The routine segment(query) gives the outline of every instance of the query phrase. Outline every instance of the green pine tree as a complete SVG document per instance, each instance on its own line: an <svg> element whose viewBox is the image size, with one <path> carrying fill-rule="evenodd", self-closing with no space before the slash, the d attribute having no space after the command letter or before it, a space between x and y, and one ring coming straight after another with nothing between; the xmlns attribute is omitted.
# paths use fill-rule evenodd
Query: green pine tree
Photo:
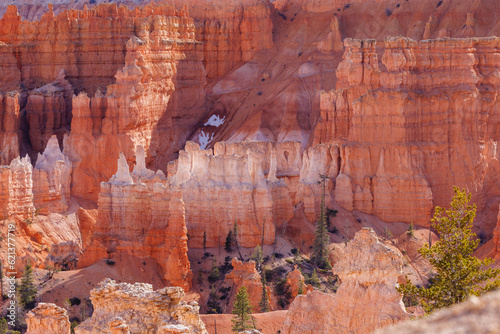
<svg viewBox="0 0 500 334"><path fill-rule="evenodd" d="M206 242L207 240L206 231L204 231L203 238L203 242L204 256L206 253Z"/></svg>
<svg viewBox="0 0 500 334"><path fill-rule="evenodd" d="M259 244L254 249L253 253L250 258L255 261L257 271L261 272L261 268L263 260L263 254L262 249Z"/></svg>
<svg viewBox="0 0 500 334"><path fill-rule="evenodd" d="M314 269L309 279L307 280L308 284L310 284L315 287L319 288L320 286L320 281L318 276L317 271L318 270Z"/></svg>
<svg viewBox="0 0 500 334"><path fill-rule="evenodd" d="M232 231L229 231L227 237L226 235L225 247L225 251L228 253L232 253L234 249L233 248L233 238Z"/></svg>
<svg viewBox="0 0 500 334"><path fill-rule="evenodd" d="M238 247L238 229L237 222L236 219L233 226L232 235L232 240L233 244L232 245L233 249L237 249Z"/></svg>
<svg viewBox="0 0 500 334"><path fill-rule="evenodd" d="M316 267L323 269L331 269L331 265L328 258L328 253L327 246L329 243L329 238L326 221L325 206L325 191L326 175L320 175L322 187L321 203L321 207L320 218L316 225L315 238L313 248L312 261Z"/></svg>
<svg viewBox="0 0 500 334"><path fill-rule="evenodd" d="M298 290L298 295L300 295L304 294L304 282L301 278L299 281Z"/></svg>
<svg viewBox="0 0 500 334"><path fill-rule="evenodd" d="M407 231L407 235L413 238L415 229L413 223L411 223Z"/></svg>
<svg viewBox="0 0 500 334"><path fill-rule="evenodd" d="M243 286L238 290L232 312L236 317L232 319L233 326L232 327L232 331L236 333L250 329L253 329L252 318L251 311L252 313L252 307L250 304L246 288Z"/></svg>
<svg viewBox="0 0 500 334"><path fill-rule="evenodd" d="M6 318L0 318L0 334L6 334L8 329L8 326Z"/></svg>
<svg viewBox="0 0 500 334"><path fill-rule="evenodd" d="M27 310L30 309L34 309L36 301L37 291L36 287L33 281L33 271L31 265L27 264L25 267L21 281L21 284L19 288L20 302L22 307Z"/></svg>
<svg viewBox="0 0 500 334"><path fill-rule="evenodd" d="M212 266L210 274L208 278L209 283L214 283L219 280L220 276L220 273L219 269L216 265L216 263L215 258L212 263Z"/></svg>
<svg viewBox="0 0 500 334"><path fill-rule="evenodd" d="M450 209L436 207L434 217L431 222L431 226L437 231L440 240L432 246L426 245L419 250L420 254L431 263L436 273L431 280L428 287L416 287L411 281L398 287L398 291L410 299L416 298L427 313L464 301L471 295L477 296L500 287L500 269L487 268L494 262L488 258L481 260L472 255L481 240L475 238L475 233L472 232L473 222L476 212L476 204L470 205L471 195L454 186L455 195L452 200Z"/></svg>
<svg viewBox="0 0 500 334"><path fill-rule="evenodd" d="M262 312L267 312L269 311L269 307L268 294L266 278L264 273L263 272L261 276L262 290L261 299L259 305L261 313Z"/></svg>

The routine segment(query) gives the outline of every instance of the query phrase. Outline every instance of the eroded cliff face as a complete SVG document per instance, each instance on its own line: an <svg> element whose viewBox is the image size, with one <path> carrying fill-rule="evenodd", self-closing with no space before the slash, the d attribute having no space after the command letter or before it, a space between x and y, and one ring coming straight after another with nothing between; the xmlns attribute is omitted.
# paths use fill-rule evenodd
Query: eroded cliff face
<svg viewBox="0 0 500 334"><path fill-rule="evenodd" d="M345 256L335 264L333 270L340 278L342 282L334 296L316 291L296 297L290 308L282 328L281 332L286 334L299 333L370 333L375 329L409 318L402 303L402 296L394 289L402 272L402 255L379 242L375 233L370 228L362 228L349 243L345 250Z"/></svg>
<svg viewBox="0 0 500 334"><path fill-rule="evenodd" d="M37 161L33 170L33 192L34 196L33 201L38 213L42 214L57 213L64 213L67 211L70 198L71 164L67 156L63 155L60 149L56 136L52 136L49 140L43 153L38 156Z"/></svg>
<svg viewBox="0 0 500 334"><path fill-rule="evenodd" d="M206 247L217 247L220 240L224 241L235 222L238 227L238 241L242 247L254 247L262 243L271 245L274 241L277 229L284 228L296 216L299 224L310 224L315 222L320 210L320 196L319 173L334 177L338 172L338 148L334 145L319 145L308 150L302 156L300 143L294 142L273 143L269 142L217 142L213 149L201 150L197 144L188 141L184 150L179 152L179 159L169 164L167 174L169 183L181 192L186 208L186 222L190 238L189 243L190 247L201 248L203 244L203 236L206 232ZM291 231L299 227L294 223L290 223Z"/></svg>
<svg viewBox="0 0 500 334"><path fill-rule="evenodd" d="M75 333L79 334L94 333L127 333L127 329L132 333L166 333L179 334L183 333L202 334L208 334L199 315L199 307L196 302L188 303L182 300L184 296L183 288L176 287L168 287L154 291L150 284L138 283L132 284L120 283L107 279L101 283L100 287L91 291L91 299L94 309L92 316L75 328Z"/></svg>
<svg viewBox="0 0 500 334"><path fill-rule="evenodd" d="M174 1L146 4L134 0L112 1L108 4L60 1L49 8L42 1L19 0L19 8L0 6L7 11L0 23L0 177L0 212L21 224L20 250L22 261L32 260L38 266L70 263L71 269L83 250L80 267L122 252L141 258L152 257L169 283L189 288L191 276L187 256L187 233L190 247L201 249L205 232L207 247L217 247L236 221L239 230L238 241L243 248L272 243L279 232L307 252L314 239L314 222L318 219L321 199L320 173L327 176L326 207L374 215L384 221L427 225L434 205L448 205L454 184L471 190L479 211L476 223L489 239L492 234L499 204L498 126L499 38L470 38L499 34L499 27L491 17L499 10L493 0L433 1L324 1L320 0ZM129 326L117 320L112 327L118 331ZM469 38L420 40L447 36ZM492 243L499 244L498 226ZM32 162L20 159L27 152Z"/></svg>
<svg viewBox="0 0 500 334"><path fill-rule="evenodd" d="M395 36L380 44L370 40L345 40L346 53L337 70L338 89L321 94L321 120L315 130L315 142L341 142L341 168L336 183L335 200L344 207L374 214L386 221L403 221L424 225L428 223L433 205L445 206L448 202L454 184L472 190L474 200L487 216L492 214L490 198L496 196L498 175L497 142L500 135L497 128L499 105L497 96L498 78L491 65L497 62L499 42L498 38L432 40L419 42ZM486 221L480 223L490 234L493 226Z"/></svg>
<svg viewBox="0 0 500 334"><path fill-rule="evenodd" d="M11 163L11 161L20 156L20 147L22 140L22 134L20 130L20 109L18 101L18 93L12 93L0 94L0 148L1 146L0 155L0 165L7 165Z"/></svg>
<svg viewBox="0 0 500 334"><path fill-rule="evenodd" d="M185 221L185 206L180 192L174 189L166 183L166 179L161 171L156 173L145 168L144 151L143 147L138 147L137 164L131 174L125 158L121 153L118 163L118 172L107 182L102 182L98 205L98 216L88 243L78 264L79 267L86 267L103 258L111 258L118 253L125 252L140 258L150 257L156 260L163 273L163 278L168 284L182 287L188 291L191 286L191 274L189 261L187 255L187 231Z"/></svg>
<svg viewBox="0 0 500 334"><path fill-rule="evenodd" d="M26 321L28 327L27 334L36 334L51 333L70 334L70 324L67 311L64 309L55 305L56 304L39 303L34 309L27 314Z"/></svg>

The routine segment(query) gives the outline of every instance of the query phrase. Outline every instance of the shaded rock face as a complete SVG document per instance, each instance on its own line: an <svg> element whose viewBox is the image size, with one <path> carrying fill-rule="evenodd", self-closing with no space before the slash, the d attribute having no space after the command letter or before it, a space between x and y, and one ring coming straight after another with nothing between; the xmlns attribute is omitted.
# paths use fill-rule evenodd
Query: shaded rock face
<svg viewBox="0 0 500 334"><path fill-rule="evenodd" d="M30 91L28 97L26 107L26 116L29 127L29 140L34 151L39 152L43 151L52 135L57 134L62 138L62 134L68 130L69 126L68 114L64 97L64 89L54 84L50 84Z"/></svg>
<svg viewBox="0 0 500 334"><path fill-rule="evenodd" d="M377 330L374 334L412 334L435 333L450 334L455 333L459 334L474 333L478 334L497 333L500 326L500 318L497 316L500 311L500 291L496 291L479 297L472 296L465 302L455 305L448 309L441 310L427 317L416 320L402 322L396 325Z"/></svg>
<svg viewBox="0 0 500 334"><path fill-rule="evenodd" d="M409 315L405 312L401 295L396 291L397 279L402 271L402 256L379 242L374 231L368 228L362 228L349 243L345 250L345 256L335 264L333 270L340 278L342 282L335 295L331 295L315 291L304 296L300 295L296 297L290 308L282 328L282 333L370 333L376 328L382 327L409 318Z"/></svg>
<svg viewBox="0 0 500 334"><path fill-rule="evenodd" d="M77 262L82 252L82 248L81 245L73 241L68 241L52 245L50 252L45 260L45 265L46 267L50 266L57 269L66 270L72 270L76 269Z"/></svg>
<svg viewBox="0 0 500 334"><path fill-rule="evenodd" d="M249 301L253 312L256 313L260 312L259 304L262 298L262 289L261 276L256 270L254 261L244 262L240 261L236 258L232 258L231 265L233 266L233 270L226 275L225 278L231 286L231 291L232 291L228 306L228 310L232 310L236 297L237 292L241 287L245 287L249 297ZM270 289L267 287L267 293L268 305L272 306Z"/></svg>
<svg viewBox="0 0 500 334"><path fill-rule="evenodd" d="M489 199L498 195L498 188L493 186L498 180L497 142L500 136L496 126L499 103L495 91L500 83L491 66L495 63L500 42L499 38L430 40L417 42L406 38L394 37L380 43L370 40L345 40L345 55L337 70L337 89L321 94L321 120L314 135L315 142L340 142L340 173L336 183L335 200L348 210L357 210L376 215L387 222L403 221L420 225L429 224L432 206L449 204L453 185L471 189L473 198L484 216L496 215L496 204ZM493 225L485 222L481 227L491 233Z"/></svg>
<svg viewBox="0 0 500 334"><path fill-rule="evenodd" d="M27 314L26 321L28 327L26 334L42 334L51 333L70 334L70 324L67 312L66 310L51 303L39 303L36 307Z"/></svg>
<svg viewBox="0 0 500 334"><path fill-rule="evenodd" d="M236 220L239 231L238 240L243 247L254 247L264 239L264 243L269 244L274 243L276 228L293 217L293 207L287 184L275 176L281 172L298 173L300 166L299 145L292 143L277 144L260 142L261 143L216 143L214 150L200 150L197 144L191 143L186 144L185 151L181 151L179 159L169 166L169 179L182 193L186 208L186 220L190 236L190 245L194 247L202 247L204 231L207 236L207 247L217 247L219 239L224 241ZM273 154L283 157L284 152L289 152L289 161L282 158L279 162Z"/></svg>
<svg viewBox="0 0 500 334"><path fill-rule="evenodd" d="M108 258L119 252L126 252L139 258L150 257L156 260L163 272L163 277L169 284L179 286L189 290L191 283L191 274L189 261L187 255L187 233L185 221L185 208L181 193L167 184L166 179L161 170L156 173L145 168L144 151L143 147L138 147L137 165L131 174L125 158L122 154L118 162L118 172L107 182L102 182L99 196L97 221L92 227L93 232L80 260L77 266L85 267L102 258Z"/></svg>
<svg viewBox="0 0 500 334"><path fill-rule="evenodd" d="M20 109L18 101L19 93L14 93L0 94L0 165L9 165L13 159L20 156L20 146L22 139L22 135L20 129Z"/></svg>
<svg viewBox="0 0 500 334"><path fill-rule="evenodd" d="M187 303L183 301L184 293L183 289L178 287L167 287L153 292L151 284L138 283L132 284L120 283L107 279L100 283L100 287L92 290L90 298L94 308L93 316L75 328L75 333L79 334L94 333L134 333L141 334L152 333L175 334L179 333L207 334L205 327L199 316L199 305L195 302Z"/></svg>

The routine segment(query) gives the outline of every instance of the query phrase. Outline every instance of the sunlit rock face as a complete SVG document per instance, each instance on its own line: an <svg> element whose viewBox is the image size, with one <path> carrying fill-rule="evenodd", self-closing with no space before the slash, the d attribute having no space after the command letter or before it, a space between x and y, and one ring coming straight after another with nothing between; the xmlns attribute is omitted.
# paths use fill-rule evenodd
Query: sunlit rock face
<svg viewBox="0 0 500 334"><path fill-rule="evenodd" d="M2 94L0 90L0 165L9 165L14 159L20 155L20 145L22 141L22 134L20 128L20 107L18 102L19 94L16 92Z"/></svg>
<svg viewBox="0 0 500 334"><path fill-rule="evenodd" d="M460 334L473 333L482 334L493 333L498 330L500 324L500 320L498 316L500 309L500 292L496 291L480 297L472 296L465 302L455 305L448 309L444 309L436 312L429 316L416 320L406 321L396 325L377 330L374 334L413 334L436 333L455 333Z"/></svg>
<svg viewBox="0 0 500 334"><path fill-rule="evenodd" d="M375 329L409 318L402 303L402 297L395 289L398 277L402 272L402 255L380 243L374 231L368 228L362 228L349 243L345 250L345 256L334 265L333 272L339 276L342 282L334 296L316 291L296 297L289 310L281 332L286 334L299 333L370 333Z"/></svg>
<svg viewBox="0 0 500 334"><path fill-rule="evenodd" d="M51 333L70 334L70 324L67 311L62 308L50 303L39 303L33 310L29 311L26 318L27 327L27 334L38 334Z"/></svg>
<svg viewBox="0 0 500 334"><path fill-rule="evenodd" d="M56 136L52 136L48 142L43 154L39 154L33 172L33 184L34 204L39 213L63 213L67 210L70 197L71 167L71 163L68 158L61 151Z"/></svg>
<svg viewBox="0 0 500 334"><path fill-rule="evenodd" d="M181 334L207 334L206 328L199 315L199 305L195 302L187 303L183 301L184 293L183 289L178 287L168 287L154 291L150 284L138 283L133 284L123 283L117 283L109 278L100 283L100 287L92 290L90 298L94 308L93 316L75 328L75 333L81 334L100 333L137 333L144 334L148 333Z"/></svg>
<svg viewBox="0 0 500 334"><path fill-rule="evenodd" d="M317 143L343 142L340 149L341 166L335 194L336 201L348 210L358 210L376 215L386 221L405 221L420 225L427 225L434 205L448 205L454 185L469 189L482 214L481 227L490 232L494 227L483 217L496 215L491 197L497 196L498 189L492 185L498 182L498 141L500 134L495 127L500 104L495 92L500 82L492 67L498 60L499 38L452 39L417 41L395 36L382 43L371 40L345 40L345 55L337 70L337 89L321 94L321 121L315 132L314 139Z"/></svg>
<svg viewBox="0 0 500 334"><path fill-rule="evenodd" d="M85 267L102 258L108 258L119 252L126 252L140 258L149 257L155 259L161 268L163 278L168 284L182 287L189 291L191 284L191 276L190 265L187 255L187 232L185 222L185 207L181 193L166 183L166 179L161 171L155 173L145 168L144 151L143 147L138 147L137 165L131 174L125 158L122 153L118 162L118 172L107 182L102 182L98 205L98 216L88 243L79 262L79 267Z"/></svg>
<svg viewBox="0 0 500 334"><path fill-rule="evenodd" d="M169 183L181 192L186 208L186 222L190 238L190 247L201 248L203 244L203 235L206 234L206 247L218 247L219 243L223 242L235 223L238 227L238 241L242 247L255 247L263 242L270 245L274 242L277 230L288 224L291 219L298 215L306 217L298 220L300 226L315 222L319 215L321 187L318 183L320 174L324 174L334 179L338 172L338 147L334 145L318 145L302 153L300 143L296 142L275 143L271 142L250 141L246 142L217 142L213 149L201 150L197 144L190 142L186 143L185 150L179 152L179 158L169 164L167 174Z"/></svg>

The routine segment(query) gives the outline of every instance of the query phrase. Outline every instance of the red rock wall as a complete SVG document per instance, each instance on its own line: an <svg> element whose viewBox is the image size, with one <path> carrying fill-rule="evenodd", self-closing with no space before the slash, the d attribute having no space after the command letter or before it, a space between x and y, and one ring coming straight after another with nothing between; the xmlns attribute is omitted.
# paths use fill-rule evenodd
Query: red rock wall
<svg viewBox="0 0 500 334"><path fill-rule="evenodd" d="M492 195L498 193L498 189L490 187L498 181L497 142L500 136L497 128L499 105L496 93L499 83L491 65L498 62L499 38L434 40L417 42L403 38L391 38L381 46L372 41L346 40L344 60L337 69L338 89L322 94L321 117L313 136L316 143L340 142L341 161L340 174L336 182L335 198L338 203L350 210L354 209L378 215L384 221L402 221L425 225L430 221L431 208L435 205L445 206L449 203L453 185L468 188L473 194L473 199L483 210ZM384 52L382 59L376 54L379 45ZM484 226L491 232L493 226Z"/></svg>
<svg viewBox="0 0 500 334"><path fill-rule="evenodd" d="M178 15L170 5L148 6L132 11L124 7L104 6L96 7L91 17L83 12L69 12L84 17L81 23L85 28L96 17L114 17L112 10L118 10L123 17L117 18L116 26L124 25L127 29L135 27L129 34L121 52L125 54L124 66L116 72L114 85L108 86L105 94L100 90L96 90L96 94L90 98L83 93L73 98L72 104L73 110L72 131L65 143L65 152L73 163L72 194L96 200L99 192L99 182L108 180L116 170L114 162L121 150L129 160L133 162L136 145L142 144L148 152L148 157L153 167L164 166L182 146L191 128L198 122L198 114L203 111L205 74L201 60L201 53L195 50L194 29L193 20L182 11ZM146 16L150 14L159 14L156 16Z"/></svg>
<svg viewBox="0 0 500 334"><path fill-rule="evenodd" d="M191 284L191 274L189 261L187 255L187 231L185 221L185 208L181 193L168 186L164 177L149 170L137 171L130 176L125 158L121 154L117 174L108 182L101 183L98 205L99 209L98 217L89 242L78 264L79 267L85 267L92 264L102 258L108 258L119 252L125 252L141 258L150 257L156 260L163 272L163 277L168 284L182 287L189 291Z"/></svg>

